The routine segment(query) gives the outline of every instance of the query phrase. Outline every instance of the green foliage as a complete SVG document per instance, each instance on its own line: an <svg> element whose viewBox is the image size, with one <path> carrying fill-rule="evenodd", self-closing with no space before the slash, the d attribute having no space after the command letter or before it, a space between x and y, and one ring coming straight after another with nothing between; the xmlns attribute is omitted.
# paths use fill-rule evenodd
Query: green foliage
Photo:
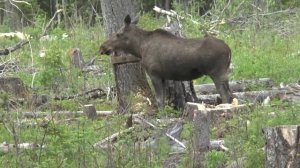
<svg viewBox="0 0 300 168"><path fill-rule="evenodd" d="M46 52L46 53L45 57L41 57L39 60L40 64L41 65L43 69L41 73L38 75L37 79L37 83L38 83L42 86L54 89L58 87L59 84L64 83L66 78L64 73L63 72L65 68L62 60L62 56L66 53L62 53L60 50L56 49L59 47L54 45Z"/></svg>
<svg viewBox="0 0 300 168"><path fill-rule="evenodd" d="M205 158L206 159L204 164L206 168L212 168L223 167L225 164L229 159L229 158L224 152L220 151L217 151L213 150L209 152L208 152Z"/></svg>
<svg viewBox="0 0 300 168"><path fill-rule="evenodd" d="M186 139L184 140L188 140L191 139L192 135L193 128L193 124L189 122L189 123L184 124L183 129L181 133L181 138Z"/></svg>
<svg viewBox="0 0 300 168"><path fill-rule="evenodd" d="M142 28L146 30L154 30L159 28L163 26L166 22L166 18L162 17L161 17L157 19L153 19L153 16L149 13L145 13L139 20L138 25Z"/></svg>

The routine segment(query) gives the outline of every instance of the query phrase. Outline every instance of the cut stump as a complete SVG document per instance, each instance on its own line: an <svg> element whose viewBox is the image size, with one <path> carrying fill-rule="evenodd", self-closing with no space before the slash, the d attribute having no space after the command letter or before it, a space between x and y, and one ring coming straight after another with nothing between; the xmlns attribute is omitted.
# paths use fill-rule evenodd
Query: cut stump
<svg viewBox="0 0 300 168"><path fill-rule="evenodd" d="M288 126L281 126L265 128L263 130L264 136L265 134L266 143L265 147L266 157L265 167L268 168L299 168L300 164L300 125L292 125Z"/></svg>

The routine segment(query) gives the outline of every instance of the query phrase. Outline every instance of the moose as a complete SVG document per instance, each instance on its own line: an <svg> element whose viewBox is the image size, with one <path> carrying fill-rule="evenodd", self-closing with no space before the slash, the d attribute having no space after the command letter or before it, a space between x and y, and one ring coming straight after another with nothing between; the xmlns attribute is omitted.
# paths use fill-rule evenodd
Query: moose
<svg viewBox="0 0 300 168"><path fill-rule="evenodd" d="M153 85L157 101L158 107L164 107L165 91L165 80L184 81L193 80L205 75L209 76L213 81L219 94L220 94L222 103L230 103L232 100L228 79L229 71L229 67L231 60L231 51L227 44L223 41L214 37L206 36L202 39L197 38L189 39L178 37L162 29L157 29L153 31L146 31L136 26L136 21L131 21L131 17L127 15L124 20L125 25L115 34L100 46L100 53L103 54L109 55L115 52L120 52L129 53L141 59L141 63L150 78Z"/></svg>

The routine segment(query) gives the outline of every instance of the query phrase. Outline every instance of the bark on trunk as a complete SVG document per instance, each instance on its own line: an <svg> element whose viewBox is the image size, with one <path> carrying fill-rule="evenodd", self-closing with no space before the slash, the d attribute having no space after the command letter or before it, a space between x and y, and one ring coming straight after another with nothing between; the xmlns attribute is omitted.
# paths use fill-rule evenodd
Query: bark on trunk
<svg viewBox="0 0 300 168"><path fill-rule="evenodd" d="M271 128L265 128L263 131L265 136L266 142L265 148L266 154L266 158L265 167L268 168L284 168L282 167L291 168L298 168L300 164L300 126L298 125L292 125L290 126L279 126Z"/></svg>
<svg viewBox="0 0 300 168"><path fill-rule="evenodd" d="M168 102L168 104L174 106L176 110L177 109L183 109L185 106L187 102L196 102L197 100L196 93L195 93L192 81L174 81L168 80L166 83L166 98Z"/></svg>
<svg viewBox="0 0 300 168"><path fill-rule="evenodd" d="M149 85L147 82L145 72L143 68L139 62L135 63L121 64L114 64L113 66L114 70L118 101L119 104L117 109L118 113L125 113L131 105L129 100L130 96L133 96L142 90L141 94L146 97L150 98L152 100L152 104L156 104L153 101L154 99L151 93ZM102 0L101 5L103 16L104 24L107 36L110 36L119 29L123 26L124 21L124 17L128 14L132 17L136 16L136 11L135 5L133 1L121 0Z"/></svg>

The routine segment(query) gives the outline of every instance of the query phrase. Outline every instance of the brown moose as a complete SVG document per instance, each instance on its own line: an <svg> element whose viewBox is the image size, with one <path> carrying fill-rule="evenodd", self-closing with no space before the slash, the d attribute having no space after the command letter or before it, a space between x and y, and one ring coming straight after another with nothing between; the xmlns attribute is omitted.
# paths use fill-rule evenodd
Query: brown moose
<svg viewBox="0 0 300 168"><path fill-rule="evenodd" d="M132 23L129 15L127 15L124 20L125 24L118 32L100 46L100 53L109 55L113 52L118 52L120 51L131 54L137 57L141 58L141 62L150 78L152 82L156 95L158 106L160 107L164 107L165 91L165 80L174 80L178 81L193 80L207 74L213 81L217 90L220 94L223 103L230 103L232 98L231 97L228 80L229 67L231 59L231 51L227 44L216 38L208 36L201 39L186 39L175 36L165 30L159 29L152 31L146 31L137 27L136 25Z"/></svg>

